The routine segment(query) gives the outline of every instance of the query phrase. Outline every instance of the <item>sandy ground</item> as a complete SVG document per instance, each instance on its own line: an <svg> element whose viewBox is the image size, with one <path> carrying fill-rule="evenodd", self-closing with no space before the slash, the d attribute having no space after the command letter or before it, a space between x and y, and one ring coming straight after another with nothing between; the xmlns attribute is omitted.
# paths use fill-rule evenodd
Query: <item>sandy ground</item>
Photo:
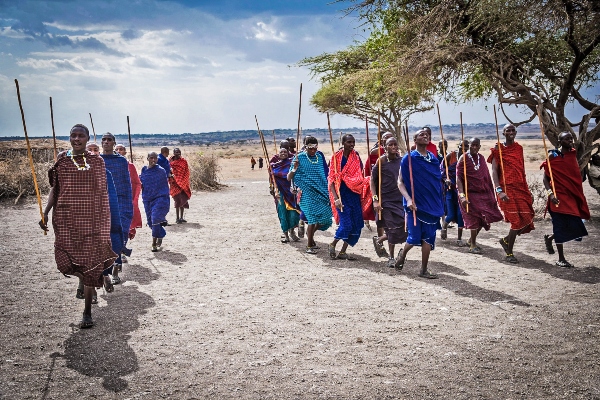
<svg viewBox="0 0 600 400"><path fill-rule="evenodd" d="M419 251L414 249L403 272L388 269L373 251L368 229L352 252L359 261L330 260L323 249L316 257L304 253L305 240L296 244L282 244L274 206L268 192L266 171L251 171L245 160L223 160L224 191L194 193L186 224L169 226L164 252L150 253L150 229L141 229L131 246L135 252L123 269L124 283L109 295L101 290L99 304L92 309L96 326L89 330L76 329L84 304L75 298L76 281L59 275L53 262L53 235L43 236L37 225L37 205L31 202L18 206L1 204L0 224L4 227L0 249L0 399L156 399L244 398L261 399L304 398L367 399L401 398L504 399L600 399L600 272L599 265L600 197L587 191L593 210L588 239L566 246L567 257L577 267L569 271L553 266L557 256L545 253L542 237L551 230L549 220L539 221L535 231L518 239L515 252L521 264L505 265L497 239L509 229L501 222L480 237L484 255L471 255L454 245L456 230L449 230L449 241L439 241L429 267L441 276L437 281L418 279ZM316 236L322 247L334 236L332 229Z"/></svg>

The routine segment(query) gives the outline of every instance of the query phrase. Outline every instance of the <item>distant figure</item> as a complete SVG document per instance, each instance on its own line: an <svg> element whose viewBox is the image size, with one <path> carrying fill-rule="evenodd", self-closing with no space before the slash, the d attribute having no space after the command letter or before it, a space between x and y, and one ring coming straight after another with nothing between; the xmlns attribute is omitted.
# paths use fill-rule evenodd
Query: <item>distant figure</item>
<svg viewBox="0 0 600 400"><path fill-rule="evenodd" d="M258 161L259 169L260 171L263 167L263 158L261 157L259 157Z"/></svg>
<svg viewBox="0 0 600 400"><path fill-rule="evenodd" d="M184 223L188 222L184 218L184 209L189 208L188 201L191 197L190 176L190 172L187 160L181 157L181 151L179 148L175 148L173 157L171 157L170 162L172 170L172 177L170 180L170 193L173 198L176 211L176 223Z"/></svg>
<svg viewBox="0 0 600 400"><path fill-rule="evenodd" d="M590 162L588 172L588 177L590 186L596 190L600 195L600 154L597 153L592 156Z"/></svg>
<svg viewBox="0 0 600 400"><path fill-rule="evenodd" d="M161 250L162 241L166 234L166 230L162 227L167 225L166 215L169 211L170 203L167 177L164 170L158 163L158 155L154 152L150 152L147 158L148 162L148 166L144 166L140 175L140 179L142 184L142 198L147 218L147 224L152 230L152 253Z"/></svg>
<svg viewBox="0 0 600 400"><path fill-rule="evenodd" d="M253 157L252 155L250 162L251 162L251 168L253 171L256 164L256 160Z"/></svg>
<svg viewBox="0 0 600 400"><path fill-rule="evenodd" d="M168 179L172 177L171 169L169 161L169 156L170 152L168 147L161 147L161 150L157 160L159 166L161 166L165 171Z"/></svg>

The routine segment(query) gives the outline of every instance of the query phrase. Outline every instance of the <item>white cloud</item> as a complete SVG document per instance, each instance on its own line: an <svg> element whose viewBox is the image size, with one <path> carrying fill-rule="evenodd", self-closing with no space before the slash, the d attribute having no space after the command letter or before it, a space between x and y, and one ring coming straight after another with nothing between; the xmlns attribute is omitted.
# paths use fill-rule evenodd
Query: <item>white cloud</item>
<svg viewBox="0 0 600 400"><path fill-rule="evenodd" d="M259 21L253 29L253 33L254 33L252 37L258 40L265 41L273 41L283 43L287 42L285 33L281 31L277 31L274 27L270 26L265 22Z"/></svg>

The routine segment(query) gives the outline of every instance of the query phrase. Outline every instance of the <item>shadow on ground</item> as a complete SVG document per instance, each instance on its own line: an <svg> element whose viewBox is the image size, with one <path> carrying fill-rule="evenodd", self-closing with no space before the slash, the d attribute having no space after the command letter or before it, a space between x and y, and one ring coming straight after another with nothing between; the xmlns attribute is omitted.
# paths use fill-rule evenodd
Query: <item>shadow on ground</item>
<svg viewBox="0 0 600 400"><path fill-rule="evenodd" d="M191 222L191 223L187 222L189 223L175 224L169 225L167 230L171 232L175 232L179 233L186 232L190 230L194 230L203 228L204 226L198 223Z"/></svg>
<svg viewBox="0 0 600 400"><path fill-rule="evenodd" d="M168 250L164 250L157 252L153 253L155 258L161 261L168 262L174 265L182 265L189 260L184 254Z"/></svg>

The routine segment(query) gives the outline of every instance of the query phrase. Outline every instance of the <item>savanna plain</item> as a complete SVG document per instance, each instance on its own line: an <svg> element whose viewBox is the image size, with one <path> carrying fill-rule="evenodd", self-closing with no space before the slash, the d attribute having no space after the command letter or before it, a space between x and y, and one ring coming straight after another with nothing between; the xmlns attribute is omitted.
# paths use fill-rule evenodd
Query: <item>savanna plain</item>
<svg viewBox="0 0 600 400"><path fill-rule="evenodd" d="M419 249L412 250L403 271L386 268L385 261L374 254L371 238L375 234L365 227L358 245L351 249L358 261L330 260L324 247L333 239L333 228L315 236L322 248L317 256L304 253L306 241L282 245L274 203L269 194L266 169L250 170L250 156L259 157L259 145L242 149L233 145L209 149L182 147L183 153L209 152L219 156L221 183L227 185L219 190L194 192L186 217L187 223L168 226L163 251L152 254L150 229L142 227L130 245L134 252L122 272L123 283L109 294L99 289L99 304L92 309L96 326L88 330L77 329L84 303L75 298L76 280L63 277L55 268L52 232L45 237L37 225L39 214L35 200L28 196L15 205L7 200L0 203L2 234L0 249L0 399L202 399L206 398L283 399L600 399L600 241L600 197L585 181L584 188L593 215L583 242L566 244L565 252L574 269L554 267L557 256L546 254L543 235L551 232L551 221L540 212L535 231L517 239L515 254L520 264L505 264L498 239L507 233L508 225L500 222L480 235L483 255L473 255L456 245L456 228L449 230L446 242L438 239L429 268L441 276L437 281L418 278ZM540 141L524 142L529 179L539 183L543 152ZM491 143L483 142L482 153L487 157ZM331 153L329 146L321 146L327 156ZM174 209L167 218L175 222ZM134 149L137 155L147 149Z"/></svg>

